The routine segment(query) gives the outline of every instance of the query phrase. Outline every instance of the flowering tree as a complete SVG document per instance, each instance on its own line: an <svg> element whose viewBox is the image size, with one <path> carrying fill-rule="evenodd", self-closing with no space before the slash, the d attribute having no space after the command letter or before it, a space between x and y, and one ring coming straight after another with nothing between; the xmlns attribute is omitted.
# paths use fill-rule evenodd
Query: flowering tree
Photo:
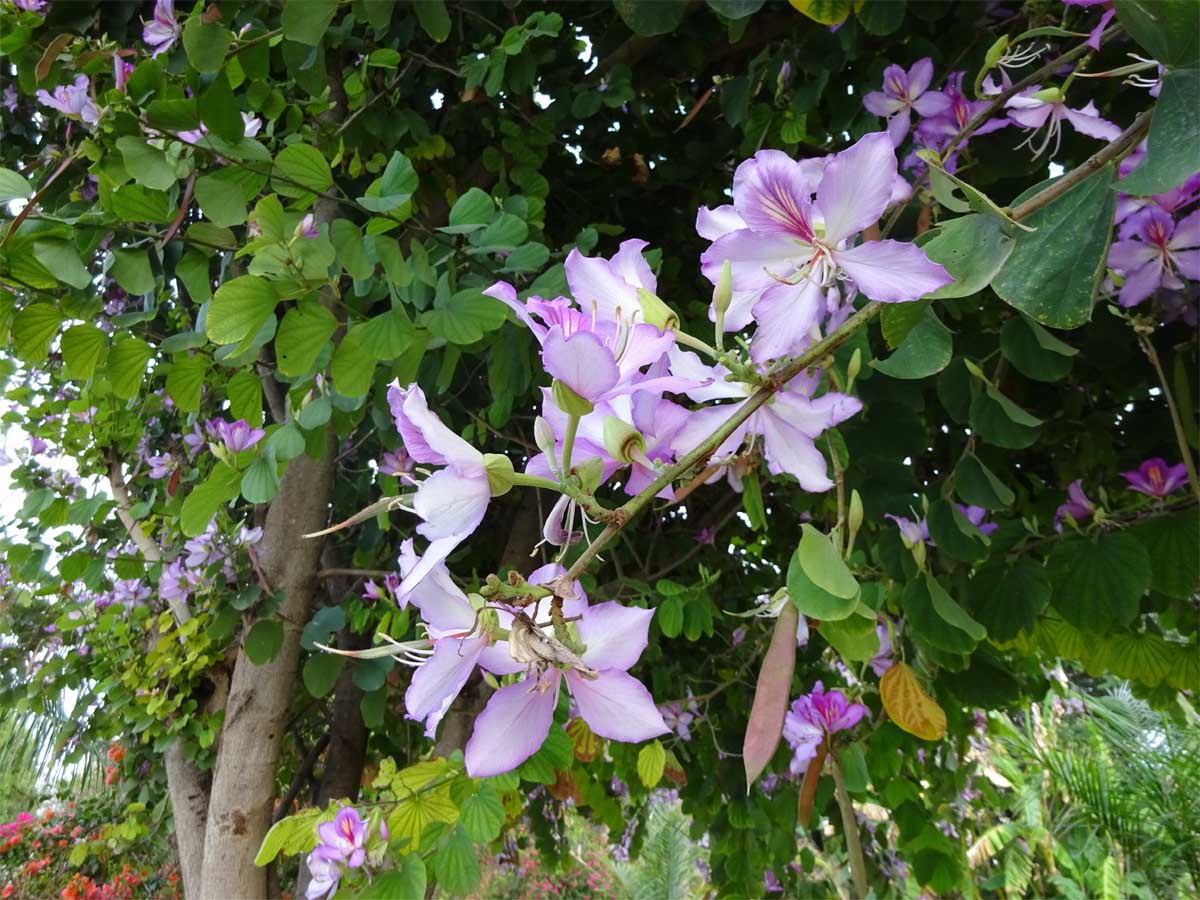
<svg viewBox="0 0 1200 900"><path fill-rule="evenodd" d="M1199 687L1196 280L1200 280L1199 10L1187 0L957 4L830 0L543 4L385 0L123 4L0 0L3 88L0 210L1 449L20 500L0 529L0 656L5 709L34 716L69 694L74 710L63 752L118 737L131 755L123 790L169 806L185 897L275 896L294 856L306 897L468 895L480 883L479 854L527 815L545 857L554 858L556 807L569 802L617 835L637 826L649 791L669 780L707 844L708 876L721 896L810 893L817 878L851 894L977 891L975 837L932 824L982 768L981 710L1023 714L1055 665L1126 679L1161 708Z"/></svg>

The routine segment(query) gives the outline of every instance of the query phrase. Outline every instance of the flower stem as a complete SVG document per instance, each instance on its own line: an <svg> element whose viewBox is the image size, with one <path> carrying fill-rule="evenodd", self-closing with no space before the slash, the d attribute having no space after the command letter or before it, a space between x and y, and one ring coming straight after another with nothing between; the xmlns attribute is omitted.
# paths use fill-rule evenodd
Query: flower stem
<svg viewBox="0 0 1200 900"><path fill-rule="evenodd" d="M563 489L561 485L554 481L543 477L514 472L509 478L514 486L523 486L539 488L554 491L558 493L563 493Z"/></svg>
<svg viewBox="0 0 1200 900"><path fill-rule="evenodd" d="M1200 502L1200 482L1190 446L1187 439L1183 423L1156 350L1148 337L1139 335L1139 343L1157 373L1160 385L1167 403L1175 433L1177 443L1187 470L1189 484L1194 495Z"/></svg>
<svg viewBox="0 0 1200 900"><path fill-rule="evenodd" d="M721 353L716 349L702 340L691 335L679 329L675 329L674 333L677 343L685 345L701 351L708 355L715 360L720 358Z"/></svg>
<svg viewBox="0 0 1200 900"><path fill-rule="evenodd" d="M855 897L859 900L866 897L868 888L865 865L861 841L853 805L846 786L843 774L835 753L831 752L829 757L832 773L835 783L835 795L840 809L844 834L850 865Z"/></svg>
<svg viewBox="0 0 1200 900"><path fill-rule="evenodd" d="M571 414L568 418L564 440L562 456L562 475L565 480L571 475L573 448L580 420L580 415Z"/></svg>

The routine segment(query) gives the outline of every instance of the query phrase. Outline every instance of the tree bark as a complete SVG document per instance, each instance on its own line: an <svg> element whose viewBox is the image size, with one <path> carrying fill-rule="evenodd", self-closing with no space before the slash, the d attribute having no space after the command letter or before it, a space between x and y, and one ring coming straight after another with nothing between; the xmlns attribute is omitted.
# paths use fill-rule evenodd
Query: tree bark
<svg viewBox="0 0 1200 900"><path fill-rule="evenodd" d="M164 760L171 803L177 848L185 900L194 900L201 896L201 878L210 784L207 773L203 773L186 755L181 739L177 738L165 751Z"/></svg>
<svg viewBox="0 0 1200 900"><path fill-rule="evenodd" d="M286 595L278 614L283 621L283 643L273 659L256 667L240 649L234 671L216 766L205 834L201 896L213 900L267 897L267 872L253 862L271 822L276 792L276 770L298 671L300 636L320 586L316 574L319 568L321 541L302 538L326 525L333 482L335 439L332 430L326 430L325 452L319 460L303 455L289 463L278 492L267 513L261 557L262 571L272 589Z"/></svg>

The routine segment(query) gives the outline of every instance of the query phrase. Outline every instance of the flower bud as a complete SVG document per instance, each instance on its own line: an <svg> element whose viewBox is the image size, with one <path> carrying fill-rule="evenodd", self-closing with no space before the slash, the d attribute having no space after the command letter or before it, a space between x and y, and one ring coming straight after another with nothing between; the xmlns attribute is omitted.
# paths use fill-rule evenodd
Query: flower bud
<svg viewBox="0 0 1200 900"><path fill-rule="evenodd" d="M591 494L599 487L603 477L603 461L598 457L592 456L582 463L574 466L574 474L578 477L582 489Z"/></svg>
<svg viewBox="0 0 1200 900"><path fill-rule="evenodd" d="M484 454L484 464L492 497L501 496L511 490L513 486L514 467L510 459L502 454Z"/></svg>
<svg viewBox="0 0 1200 900"><path fill-rule="evenodd" d="M588 400L582 397L566 384L556 379L552 382L552 398L561 411L568 415L581 416L586 415L593 411L594 405Z"/></svg>
<svg viewBox="0 0 1200 900"><path fill-rule="evenodd" d="M497 611L493 608L489 607L484 607L478 611L478 630L480 634L494 634L499 625L499 619Z"/></svg>
<svg viewBox="0 0 1200 900"><path fill-rule="evenodd" d="M631 464L645 459L645 439L635 427L614 416L605 416L603 428L603 437L605 449L613 459Z"/></svg>
<svg viewBox="0 0 1200 900"><path fill-rule="evenodd" d="M994 42L988 50L985 56L984 65L984 72L996 66L1004 55L1008 48L1010 41L1008 36L1004 35Z"/></svg>
<svg viewBox="0 0 1200 900"><path fill-rule="evenodd" d="M535 418L534 429L534 437L536 446L547 455L553 457L557 442L556 437L550 424L545 418L539 415Z"/></svg>
<svg viewBox="0 0 1200 900"><path fill-rule="evenodd" d="M1060 103L1064 101L1064 95L1060 87L1048 87L1031 94L1032 99L1050 103Z"/></svg>
<svg viewBox="0 0 1200 900"><path fill-rule="evenodd" d="M727 259L723 265L712 295L712 305L717 315L721 316L728 310L732 297L733 290L732 286L731 263Z"/></svg>
<svg viewBox="0 0 1200 900"><path fill-rule="evenodd" d="M847 519L848 529L851 536L857 533L861 526L864 518L864 511L861 497L857 489L852 489L851 494Z"/></svg>
<svg viewBox="0 0 1200 900"><path fill-rule="evenodd" d="M919 541L911 546L912 553L917 565L920 570L924 571L926 559L926 545L923 541Z"/></svg>
<svg viewBox="0 0 1200 900"><path fill-rule="evenodd" d="M679 326L679 317L663 300L649 290L639 287L637 293L642 309L642 317L644 321L655 326L661 331L667 331Z"/></svg>
<svg viewBox="0 0 1200 900"><path fill-rule="evenodd" d="M852 388L857 377L861 370L862 362L862 357L861 348L855 348L851 358L847 367L847 374L846 391L849 392Z"/></svg>

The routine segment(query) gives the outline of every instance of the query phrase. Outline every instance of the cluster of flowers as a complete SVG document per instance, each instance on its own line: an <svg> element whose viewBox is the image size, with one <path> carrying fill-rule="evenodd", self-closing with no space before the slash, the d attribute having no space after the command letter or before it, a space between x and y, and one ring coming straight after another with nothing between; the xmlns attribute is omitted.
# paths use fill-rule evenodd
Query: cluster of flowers
<svg viewBox="0 0 1200 900"><path fill-rule="evenodd" d="M202 533L186 542L182 553L161 571L157 595L164 600L189 600L195 591L204 589L213 583L218 574L228 586L238 584L236 561L239 553L244 549L252 551L263 537L261 528L240 527L233 535L219 528L215 515Z"/></svg>

